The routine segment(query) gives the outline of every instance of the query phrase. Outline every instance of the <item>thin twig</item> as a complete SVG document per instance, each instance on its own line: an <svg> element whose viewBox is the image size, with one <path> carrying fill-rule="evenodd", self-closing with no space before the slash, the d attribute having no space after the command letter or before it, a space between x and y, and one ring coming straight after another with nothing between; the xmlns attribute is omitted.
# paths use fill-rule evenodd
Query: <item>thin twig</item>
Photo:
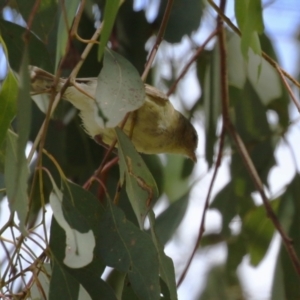
<svg viewBox="0 0 300 300"><path fill-rule="evenodd" d="M40 5L41 1L42 0L36 0L29 16L27 22L27 27L26 25L27 30L25 32L24 36L25 44L28 44L29 40L30 32L34 18Z"/></svg>
<svg viewBox="0 0 300 300"><path fill-rule="evenodd" d="M300 83L292 76L282 68L278 65L278 63L275 61L269 56L266 53L262 51L262 57L273 67L277 70L278 70L279 67L281 71L284 75L287 78L299 88L300 88ZM209 3L212 7L224 21L234 32L240 36L241 36L241 32L240 31L231 21L228 17L224 15L224 14L220 9L212 0L208 0Z"/></svg>
<svg viewBox="0 0 300 300"><path fill-rule="evenodd" d="M290 96L298 110L299 113L300 111L300 104L296 98L290 86L285 78L285 77L281 69L277 64L276 67L276 68L284 84L290 95Z"/></svg>
<svg viewBox="0 0 300 300"><path fill-rule="evenodd" d="M167 94L167 96L171 95L175 90L179 82L185 75L189 69L191 65L195 62L211 39L217 34L218 30L219 29L215 29L207 38L202 45L201 45L190 59L189 61L184 67L180 74L170 88Z"/></svg>
<svg viewBox="0 0 300 300"><path fill-rule="evenodd" d="M203 210L197 238L194 248L190 257L181 275L177 284L177 287L179 287L183 281L187 273L193 259L196 253L200 243L203 235L205 231L205 219L208 208L211 195L212 191L217 175L221 163L225 137L225 127L223 123L219 147L218 154L213 175L210 183ZM205 42L207 42L216 34L220 35L220 31L224 30L222 29L223 24L220 22L220 18L218 16L218 20L216 28L213 32L207 39ZM220 6L225 9L226 0L221 0ZM204 49L205 45L200 46L201 51Z"/></svg>
<svg viewBox="0 0 300 300"><path fill-rule="evenodd" d="M91 49L93 45L94 44L90 43L86 47L81 56L80 60L74 68L69 77L65 82L61 90L56 95L51 108L49 107L50 111L49 115L51 117L59 102L61 97L62 97L63 93L70 83L70 81L75 80L76 76L78 73L84 61ZM31 161L35 150L41 139L42 133L45 129L46 125L46 117L45 120L42 125L32 146L30 153L28 157L28 161ZM97 40L99 35L101 32L102 27L100 26L95 32L92 38L92 40Z"/></svg>
<svg viewBox="0 0 300 300"><path fill-rule="evenodd" d="M298 258L294 248L292 244L292 240L287 236L271 206L268 198L265 193L263 184L252 161L246 148L242 140L231 121L229 115L229 103L228 80L227 76L228 72L227 67L227 58L225 30L222 25L223 30L220 30L219 35L220 63L221 82L222 108L223 119L224 125L226 129L231 136L235 144L247 170L257 190L261 196L264 205L268 216L271 220L281 237L296 271L300 277L300 262ZM221 25L223 20L219 14L218 18ZM221 11L225 11L220 7Z"/></svg>
<svg viewBox="0 0 300 300"><path fill-rule="evenodd" d="M145 66L145 69L141 77L142 81L145 81L152 66L152 64L156 55L156 54L161 43L162 42L166 27L167 26L173 3L173 0L168 0L168 1L164 14L159 30L157 36L154 46L153 46L148 59Z"/></svg>
<svg viewBox="0 0 300 300"><path fill-rule="evenodd" d="M217 175L222 160L223 154L225 135L225 128L223 125L220 138L220 142L219 146L217 159L215 165L214 171L209 187L207 195L205 201L203 210L200 224L197 239L194 248L190 257L178 281L177 286L178 287L179 287L185 278L188 270L195 255L199 247L202 238L205 231L205 224L206 214L208 209L212 191Z"/></svg>

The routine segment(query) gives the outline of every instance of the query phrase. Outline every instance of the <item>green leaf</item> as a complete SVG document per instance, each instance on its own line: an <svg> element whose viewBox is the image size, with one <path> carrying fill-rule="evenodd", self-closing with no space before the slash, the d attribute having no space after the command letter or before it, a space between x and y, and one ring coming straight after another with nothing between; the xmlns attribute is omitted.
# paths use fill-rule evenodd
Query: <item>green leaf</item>
<svg viewBox="0 0 300 300"><path fill-rule="evenodd" d="M25 155L25 151L29 136L31 120L31 99L29 93L30 81L29 83L28 64L28 50L25 46L19 77L19 83L20 87L18 92L17 115L17 121L18 137L17 137L9 131L7 131L5 167L5 179L10 206L11 211L17 211L20 222L21 229L25 234L25 218L28 210L27 203L27 181L29 172ZM12 76L9 80L15 80L12 74L9 72L8 76ZM15 86L10 86L10 88L15 88Z"/></svg>
<svg viewBox="0 0 300 300"><path fill-rule="evenodd" d="M147 21L144 10L136 11L136 8L133 8L133 0L126 0L121 6L118 13L114 27L114 34L116 34L119 46L118 49L118 53L120 54L130 61L137 69L140 74L143 72L147 58L148 53L145 48L145 44L152 34L152 25ZM132 20L129 23L128 20Z"/></svg>
<svg viewBox="0 0 300 300"><path fill-rule="evenodd" d="M235 13L239 27L242 33L241 44L241 50L243 55L246 60L248 56L248 51L251 47L255 54L261 55L261 49L259 40L258 33L263 33L264 29L261 0L235 0Z"/></svg>
<svg viewBox="0 0 300 300"><path fill-rule="evenodd" d="M124 281L124 285L123 287L121 299L124 300L140 300L140 299L136 294L133 289L133 288L130 283L128 276L126 276Z"/></svg>
<svg viewBox="0 0 300 300"><path fill-rule="evenodd" d="M108 206L104 214L101 216L100 223L99 243L101 243L100 250L101 256L107 265L117 269L122 272L127 272L130 283L134 291L140 299L158 299L160 294L159 279L159 265L157 252L150 237L147 233L141 231L135 226L131 222L127 221L122 211L108 202Z"/></svg>
<svg viewBox="0 0 300 300"><path fill-rule="evenodd" d="M121 299L123 290L124 282L126 275L124 272L119 272L118 270L114 269L109 273L109 274L106 280L107 284L113 289L118 299Z"/></svg>
<svg viewBox="0 0 300 300"><path fill-rule="evenodd" d="M73 195L68 190L64 190L64 194L59 190L53 180L53 191L50 195L49 201L55 218L57 222L64 231L66 235L65 254L66 252L63 262L65 265L71 268L81 268L91 263L93 259L93 254L96 242L93 232L84 218L72 205L73 199Z"/></svg>
<svg viewBox="0 0 300 300"><path fill-rule="evenodd" d="M155 229L158 240L164 245L169 241L176 230L180 224L187 210L189 197L189 192L179 199L170 204L170 206L157 217L155 223Z"/></svg>
<svg viewBox="0 0 300 300"><path fill-rule="evenodd" d="M59 264L55 261L53 261L52 274L50 282L49 293L49 300L54 300L59 298L63 299L72 300L76 300L78 299L79 291L79 282L75 279Z"/></svg>
<svg viewBox="0 0 300 300"><path fill-rule="evenodd" d="M236 276L236 272L238 267L241 263L244 257L247 253L246 244L245 246L245 241L242 235L238 235L237 237L234 236L228 239L227 244L228 252L227 256L226 267L227 279L231 280Z"/></svg>
<svg viewBox="0 0 300 300"><path fill-rule="evenodd" d="M49 32L54 28L54 22L56 17L57 5L57 1L53 0L40 1L38 8L35 12L32 24L31 25L31 29L39 38L45 42L48 42ZM16 0L19 12L20 12L26 22L27 22L32 12L33 8L36 3L36 0L25 0L27 1L20 0Z"/></svg>
<svg viewBox="0 0 300 300"><path fill-rule="evenodd" d="M66 235L64 230L55 222L52 222L58 226L52 228L56 231L51 232L50 247L54 255L55 260L59 262L60 268L64 268L82 284L90 295L94 295L96 289L95 284L100 289L105 289L106 293L112 293L111 289L106 286L96 283L104 269L103 261L108 266L114 267L121 272L127 272L132 286L136 294L142 299L157 299L159 294L159 280L158 257L154 246L148 234L141 231L131 223L127 221L123 213L119 208L114 207L109 201L105 209L94 196L80 187L70 182L64 182L62 192L53 183L54 193L59 200L62 200L62 215L54 206L54 215L56 219L59 214L60 223L66 229L66 224L62 224L61 220L67 223L73 232L77 231L80 233L92 230L95 237L96 244L93 252L93 258L89 265L79 268L69 268L64 264L66 247ZM75 248L66 248L70 251L77 250L76 254L81 256L83 252L78 246L80 241L76 240ZM93 250L88 242L85 246L89 252ZM57 233L57 228L61 229ZM77 233L76 237L80 237Z"/></svg>
<svg viewBox="0 0 300 300"><path fill-rule="evenodd" d="M228 33L228 72L229 82L232 86L243 89L246 82L246 78L248 78L251 84L261 101L263 105L269 105L273 101L281 97L283 93L283 89L281 81L277 71L267 62L251 50L248 53L248 63L245 62L239 46L241 39L237 35ZM259 67L261 70L259 76L258 75Z"/></svg>
<svg viewBox="0 0 300 300"><path fill-rule="evenodd" d="M99 234L99 216L103 211L96 199L91 194L80 187L70 182L63 182L63 193L58 188L52 178L53 190L50 196L50 201L54 214L54 218L52 221L50 239L50 248L52 252L53 259L57 264L59 275L70 279L65 284L65 290L72 289L72 284L80 283L94 300L101 294L106 299L116 300L116 298L112 290L100 277L104 270L105 266L99 254L99 248L102 242L100 240L95 246L96 238ZM60 284L52 277L53 282L53 289L58 289L55 285ZM70 256L74 257L73 261Z"/></svg>
<svg viewBox="0 0 300 300"><path fill-rule="evenodd" d="M155 216L152 210L149 214L150 226L152 239L155 246L158 254L159 264L159 272L162 279L164 281L168 288L170 297L171 300L176 300L177 298L177 292L175 276L175 272L173 263L170 257L169 257L164 253L164 249L162 245L161 245L156 233L155 226Z"/></svg>
<svg viewBox="0 0 300 300"><path fill-rule="evenodd" d="M21 67L19 74L19 87L17 109L17 131L19 136L18 141L18 151L17 156L20 157L25 153L26 146L28 142L30 130L31 122L31 107L32 101L30 95L30 80L28 70L29 61L28 60L28 47L25 45Z"/></svg>
<svg viewBox="0 0 300 300"><path fill-rule="evenodd" d="M106 1L105 5L103 23L103 27L100 38L100 44L98 50L98 60L101 61L106 46L108 41L109 41L110 36L116 17L119 7L124 0L109 0L111 1Z"/></svg>
<svg viewBox="0 0 300 300"><path fill-rule="evenodd" d="M9 65L15 72L19 72L24 49L25 46L23 36L27 32L26 28L22 27L18 25L4 20L0 20L0 32L2 37L5 42L7 48L8 54ZM52 71L52 65L47 49L42 41L34 34L30 32L29 37L28 51L30 64L37 65L46 70Z"/></svg>
<svg viewBox="0 0 300 300"><path fill-rule="evenodd" d="M240 46L241 40L241 38L237 35L231 32L227 31L226 30L227 44L227 56L228 64L227 62L228 70L228 78L229 84L237 88L242 89L243 89L244 86L247 78L247 68L245 60L242 54Z"/></svg>
<svg viewBox="0 0 300 300"><path fill-rule="evenodd" d="M299 218L300 208L299 198L300 190L300 178L299 174L296 174L283 195L281 197L280 205L278 210L279 220L288 237L291 238L294 249L298 258L300 257L300 241L299 230L300 222ZM284 294L284 299L298 299L300 296L300 288L298 280L291 280L291 278L297 278L298 276L290 257L287 252L285 247L282 242L277 263L275 277L276 282L273 283L273 294L276 290L274 284L284 288L279 291Z"/></svg>
<svg viewBox="0 0 300 300"><path fill-rule="evenodd" d="M275 300L280 300L285 299L285 294L283 278L284 277L283 274L282 264L280 259L277 259L277 260L274 277L271 295L272 298L270 299Z"/></svg>
<svg viewBox="0 0 300 300"><path fill-rule="evenodd" d="M233 180L228 183L216 196L209 208L215 208L219 210L222 215L222 228L221 233L223 238L227 238L231 236L231 231L229 227L231 221L234 217L238 215L242 217L247 212L254 207L252 199L247 189L247 183L241 177L235 176Z"/></svg>
<svg viewBox="0 0 300 300"><path fill-rule="evenodd" d="M277 71L270 64L264 60L262 60L260 56L256 55L250 50L249 55L249 62L247 66L247 73L249 80L251 83L253 88L256 92L262 103L262 104L267 105L271 103L274 100L282 96L283 90L280 78ZM260 72L259 77L257 76L258 68L262 68Z"/></svg>
<svg viewBox="0 0 300 300"><path fill-rule="evenodd" d="M26 234L25 227L25 219L27 212L28 208L27 183L29 172L25 155L25 151L18 157L18 136L9 130L8 129L6 139L6 146L5 169L5 181L6 191L9 202L10 210L17 212L20 223L20 227L23 234Z"/></svg>
<svg viewBox="0 0 300 300"><path fill-rule="evenodd" d="M285 129L288 127L289 123L289 107L290 101L288 93L282 81L283 80L280 80L280 84L281 96L278 98L274 99L269 103L268 104L267 108L272 110L276 112L278 116L279 120L279 124L280 130ZM276 61L278 61L278 59L275 52L272 44L270 40L267 36L263 34L260 38L261 43L263 51ZM276 84L276 81L273 81L273 85ZM278 91L278 87L274 89Z"/></svg>
<svg viewBox="0 0 300 300"><path fill-rule="evenodd" d="M208 167L212 167L214 156L214 146L216 142L217 138L216 134L217 126L218 119L221 112L221 102L220 75L219 48L217 44L213 51L209 55L209 60L206 65L205 72L203 76L202 91L203 89L202 99L205 118L205 131L206 135L205 148L205 157L208 163ZM197 67L202 68L200 65ZM200 61L197 63L201 63Z"/></svg>
<svg viewBox="0 0 300 300"><path fill-rule="evenodd" d="M217 194L213 200L213 201L210 206L210 208L215 208L219 210L222 215L222 228L221 233L226 237L230 236L231 232L229 228L229 225L232 219L237 215L238 207L238 200L235 194L233 182L230 182Z"/></svg>
<svg viewBox="0 0 300 300"><path fill-rule="evenodd" d="M266 210L264 205L260 205L246 214L243 219L242 234L246 238L247 244L247 248L249 252L250 256L250 263L255 266L259 264L264 257L268 249L274 233L274 226L271 220L267 217ZM277 212L279 204L279 200L274 200L270 203L273 210Z"/></svg>
<svg viewBox="0 0 300 300"><path fill-rule="evenodd" d="M209 272L207 278L207 282L206 286L204 290L198 300L213 300L220 299L224 300L235 299L244 299L244 295L243 290L235 273L232 279L229 283L225 268L222 266L214 266Z"/></svg>
<svg viewBox="0 0 300 300"><path fill-rule="evenodd" d="M259 175L264 183L267 184L267 180L270 169L276 164L274 156L274 144L272 138L272 134L266 113L267 110L252 87L247 80L243 91L232 87L229 88L230 100L234 103L232 113L235 118L234 123L247 149ZM249 193L255 190L252 180L246 169L238 152L235 149L232 156L231 171L232 177L240 176L246 185L245 188Z"/></svg>
<svg viewBox="0 0 300 300"><path fill-rule="evenodd" d="M174 202L182 197L187 194L191 187L190 181L190 177L182 178L182 172L186 158L176 155L169 154L167 158L167 164L164 169L164 178L166 178L164 190L170 201Z"/></svg>
<svg viewBox="0 0 300 300"><path fill-rule="evenodd" d="M126 180L126 190L133 209L139 222L140 228L144 228L144 220L154 199L158 196L158 192L155 180L141 157L137 152L129 139L121 129L117 128L115 130L117 135L118 143L120 171L120 179L122 185Z"/></svg>
<svg viewBox="0 0 300 300"><path fill-rule="evenodd" d="M5 150L6 146L5 143L1 143L3 144L0 144L0 176L1 176L3 172L4 174L4 170L5 154ZM0 183L0 185L0 190L2 187ZM1 192L0 194L0 199L1 197Z"/></svg>
<svg viewBox="0 0 300 300"><path fill-rule="evenodd" d="M11 140L7 139L6 148L5 175L10 174L10 177L6 180L8 194L10 205L12 211L17 211L20 221L22 231L25 232L25 218L28 209L27 204L27 181L29 173L25 152L28 141L31 122L31 99L29 93L29 89L30 85L28 71L28 50L25 46L19 77L19 84L17 104L17 123L18 137L16 137L8 131L6 136L11 136ZM16 150L14 144L17 141ZM9 153L10 151L14 153Z"/></svg>
<svg viewBox="0 0 300 300"><path fill-rule="evenodd" d="M172 5L171 12L168 22L164 37L165 40L171 43L179 43L184 35L188 35L190 36L192 32L197 30L200 25L202 15L204 6L203 1L193 0L174 0ZM168 0L161 0L158 15L154 23L160 25L167 5Z"/></svg>
<svg viewBox="0 0 300 300"><path fill-rule="evenodd" d="M0 108L1 106L0 115L0 146L3 145L3 142L10 124L16 113L16 107L18 91L18 85L15 77L9 68L7 76L4 81L0 91Z"/></svg>
<svg viewBox="0 0 300 300"><path fill-rule="evenodd" d="M96 92L96 101L99 106L99 113L103 120L103 127L114 128L123 120L126 114L139 108L145 103L145 90L144 85L136 69L124 58L115 52L107 50L105 53L104 58L103 67L98 77L98 80Z"/></svg>
<svg viewBox="0 0 300 300"><path fill-rule="evenodd" d="M60 4L64 7L60 7L60 14L58 26L57 37L57 46L56 53L55 66L56 70L60 61L60 60L66 53L69 41L69 30L71 29L72 23L77 11L80 0L66 0Z"/></svg>

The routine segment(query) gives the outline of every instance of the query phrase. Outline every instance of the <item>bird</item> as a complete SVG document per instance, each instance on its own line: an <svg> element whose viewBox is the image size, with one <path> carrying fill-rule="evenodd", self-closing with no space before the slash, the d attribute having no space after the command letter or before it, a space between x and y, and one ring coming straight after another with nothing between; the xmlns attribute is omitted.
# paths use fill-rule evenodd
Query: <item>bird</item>
<svg viewBox="0 0 300 300"><path fill-rule="evenodd" d="M145 100L143 105L139 108L131 113L123 129L126 134L131 137L132 142L138 152L146 154L159 154L164 153L184 155L196 163L197 160L195 152L198 144L198 136L196 130L189 120L173 107L167 96L158 89L145 83ZM116 136L114 128L108 128L103 125L103 119L99 122L98 106L95 99L97 84L97 78L87 78L83 79L76 79L76 85L69 83L62 95L62 99L66 100L72 104L80 113L84 128L88 135L97 141L109 146L115 140ZM36 103L41 100L38 96L42 94L50 94L54 87L55 76L40 68L35 66L29 66L29 71L31 83L31 96ZM56 92L59 92L67 81L65 78L60 78L55 86Z"/></svg>

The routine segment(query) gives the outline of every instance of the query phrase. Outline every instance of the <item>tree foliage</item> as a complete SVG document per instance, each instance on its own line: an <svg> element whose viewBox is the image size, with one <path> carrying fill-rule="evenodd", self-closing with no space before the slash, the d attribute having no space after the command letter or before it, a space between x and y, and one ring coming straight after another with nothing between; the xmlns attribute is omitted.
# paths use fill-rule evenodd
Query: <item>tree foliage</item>
<svg viewBox="0 0 300 300"><path fill-rule="evenodd" d="M1 294L10 297L47 299L177 299L177 289L182 283L195 253L224 243L227 249L227 258L223 265L212 268L206 279L206 286L198 299L238 299L247 298L239 282L236 269L247 255L252 266L258 266L265 256L276 232L281 236L281 248L276 258L276 269L268 275L273 278L272 299L298 299L300 295L299 277L300 273L299 206L300 185L298 173L280 194L270 195L268 179L272 168L276 165L275 151L294 124L289 114L290 98L299 109L290 85L300 88L298 81L280 67L271 41L264 32L263 7L261 0L235 0L234 10L237 26L224 13L227 1L163 0L157 2L157 11L149 16L149 4L138 10L132 0L118 1L85 0L59 1L13 0L4 4L0 21L0 40L3 52L1 59L7 59L7 72L0 89L0 199L3 208L8 198L9 214L5 217L1 212ZM117 119L116 124L129 112L143 104L119 103L120 99L131 99L133 87L143 96L143 81L156 86L178 100L187 89L195 89L196 84L184 83L184 76L192 70L202 94L192 104L180 103L181 110L203 134L204 156L197 158L206 162L206 174L213 174L204 193L205 200L203 213L194 223L201 223L194 249L187 249L182 262L186 267L178 267L164 251L164 245L175 240L178 227L183 224L192 190L200 181L197 166L184 157L173 155L140 155L122 130L116 129L118 148L107 154L107 150L96 143L85 134L75 108L63 101L53 92L51 98L37 106L30 97L29 65L34 65L60 77L79 78L98 77L97 99L107 105L105 112L99 110L99 115ZM220 232L206 233L204 224L209 210L217 210L222 218ZM214 24L202 45L196 42L194 32L201 32L204 15L214 15ZM228 161L229 178L226 184L212 197L221 163ZM162 203L169 205L157 216L153 212ZM180 42L188 45L188 49L176 54ZM241 222L238 230L232 230L232 223L237 219ZM267 118L270 111L278 117L275 122ZM260 204L255 200L258 194L261 200ZM49 223L49 211L54 212ZM25 149L30 152L26 158Z"/></svg>

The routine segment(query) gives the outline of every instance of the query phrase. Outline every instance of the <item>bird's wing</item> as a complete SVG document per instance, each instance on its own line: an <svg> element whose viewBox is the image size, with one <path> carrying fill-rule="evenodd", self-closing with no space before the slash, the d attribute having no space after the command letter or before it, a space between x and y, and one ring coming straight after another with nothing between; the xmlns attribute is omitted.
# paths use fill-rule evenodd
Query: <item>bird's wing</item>
<svg viewBox="0 0 300 300"><path fill-rule="evenodd" d="M145 91L147 96L151 97L151 100L155 102L156 104L161 106L165 106L169 101L168 97L162 92L156 88L152 86L145 84Z"/></svg>

